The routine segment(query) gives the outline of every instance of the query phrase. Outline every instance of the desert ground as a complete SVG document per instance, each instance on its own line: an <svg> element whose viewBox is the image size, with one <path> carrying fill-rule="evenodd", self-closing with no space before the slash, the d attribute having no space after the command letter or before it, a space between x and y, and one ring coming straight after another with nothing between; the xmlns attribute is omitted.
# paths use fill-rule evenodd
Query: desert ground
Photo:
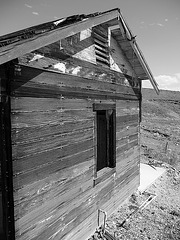
<svg viewBox="0 0 180 240"><path fill-rule="evenodd" d="M180 239L180 92L162 90L158 96L152 89L143 89L142 113L141 130L141 162L149 165L154 168L158 166L166 169L166 172L149 187L144 193L136 192L114 213L107 219L105 229L114 237L108 239L116 239L140 240L153 239L153 240ZM90 239L92 240L103 239L107 239L109 238L103 238L102 233L97 231ZM141 207L144 201L148 199L149 196L154 196L151 202L148 203L146 207L142 208Z"/></svg>

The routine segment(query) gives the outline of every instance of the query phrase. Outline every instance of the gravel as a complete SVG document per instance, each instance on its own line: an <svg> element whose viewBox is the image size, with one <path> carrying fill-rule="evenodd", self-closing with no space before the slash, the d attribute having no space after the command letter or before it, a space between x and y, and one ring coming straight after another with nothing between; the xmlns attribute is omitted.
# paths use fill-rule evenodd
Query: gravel
<svg viewBox="0 0 180 240"><path fill-rule="evenodd" d="M113 236L112 240L113 239L119 240L122 239L135 240L135 239L139 240L154 239L152 240L180 239L180 173L173 168L169 167L166 164L167 171L158 179L142 194L138 192L134 193L119 209L110 216L106 222L105 230ZM94 240L109 239L104 237L103 236L102 231L96 231L95 234L88 240ZM140 208L144 201L146 201L149 197L152 201L143 209Z"/></svg>

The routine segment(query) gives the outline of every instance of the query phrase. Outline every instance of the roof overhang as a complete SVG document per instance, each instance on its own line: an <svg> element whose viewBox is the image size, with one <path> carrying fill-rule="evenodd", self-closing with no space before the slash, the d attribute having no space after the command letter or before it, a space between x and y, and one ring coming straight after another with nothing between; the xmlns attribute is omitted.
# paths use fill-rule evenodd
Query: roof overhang
<svg viewBox="0 0 180 240"><path fill-rule="evenodd" d="M118 42L121 46L123 50L124 47L122 45L124 44L121 42L123 42L127 45L131 46L131 47L133 50L133 57L132 54L129 58L128 53L126 55L132 66L134 65L134 69L137 74L141 80L145 80L149 79L151 83L157 94L159 94L159 90L158 85L155 79L154 78L152 73L136 41L135 37L132 33L129 27L125 21L120 11L119 12L119 28L121 29L123 40ZM141 68L140 72L138 74L138 68ZM123 27L123 31L122 29Z"/></svg>
<svg viewBox="0 0 180 240"><path fill-rule="evenodd" d="M149 79L153 87L158 94L159 92L158 86L142 53L139 48L134 36L131 31L123 17L119 9L115 9L101 13L97 13L86 15L77 15L42 24L23 30L10 34L0 37L0 44L2 45L0 48L0 64L4 63L19 57L25 54L33 51L50 44L62 39L73 35L87 29L87 28L91 28L100 24L106 24L110 28L113 35L125 54L131 65L132 65L137 76L141 80L145 80Z"/></svg>

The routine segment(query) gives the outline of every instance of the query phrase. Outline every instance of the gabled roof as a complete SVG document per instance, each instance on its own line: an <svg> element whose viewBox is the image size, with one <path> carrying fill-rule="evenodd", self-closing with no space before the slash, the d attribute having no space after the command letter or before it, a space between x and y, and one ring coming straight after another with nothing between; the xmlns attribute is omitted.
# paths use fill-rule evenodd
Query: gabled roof
<svg viewBox="0 0 180 240"><path fill-rule="evenodd" d="M153 87L158 94L159 92L158 86L142 53L139 48L135 38L132 33L124 19L120 11L121 10L117 8L105 12L86 15L82 14L80 15L76 15L42 24L19 31L0 37L0 65L25 54L33 51L50 44L59 40L73 35L88 28L90 28L100 24L106 24L111 30L112 34L122 49L127 58L133 67L136 74L140 80L145 80L149 79Z"/></svg>

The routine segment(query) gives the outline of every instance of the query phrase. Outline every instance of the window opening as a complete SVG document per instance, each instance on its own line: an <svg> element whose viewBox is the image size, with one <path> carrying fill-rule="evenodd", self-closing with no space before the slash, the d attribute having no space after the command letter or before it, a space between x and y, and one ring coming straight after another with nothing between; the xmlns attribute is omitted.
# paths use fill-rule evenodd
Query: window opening
<svg viewBox="0 0 180 240"><path fill-rule="evenodd" d="M115 127L115 110L111 109L107 109L109 110L98 110L96 111L97 121L97 158L96 171L98 171L106 167L113 168L115 167L115 150L116 146Z"/></svg>

